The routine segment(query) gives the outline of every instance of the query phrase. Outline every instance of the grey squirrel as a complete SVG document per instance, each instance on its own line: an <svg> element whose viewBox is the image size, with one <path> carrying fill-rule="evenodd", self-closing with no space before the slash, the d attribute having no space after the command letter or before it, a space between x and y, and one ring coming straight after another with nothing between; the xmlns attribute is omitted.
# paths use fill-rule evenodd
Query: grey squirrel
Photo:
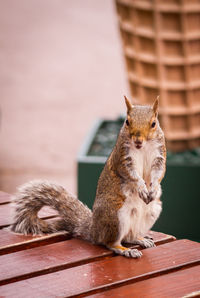
<svg viewBox="0 0 200 298"><path fill-rule="evenodd" d="M116 144L106 163L98 181L96 196L92 211L79 200L65 190L62 186L46 181L32 181L19 187L18 191L13 200L15 206L14 211L14 222L11 227L11 230L17 233L30 234L39 234L50 233L62 230L70 232L74 237L78 237L96 244L102 244L116 253L128 257L136 258L141 257L142 252L136 249L128 248L122 245L122 242L126 242L139 245L145 248L152 247L155 245L152 239L145 237L159 216L162 209L162 204L160 200L161 192L161 188L160 183L165 173L166 163L166 151L164 135L158 120L158 100L157 98L152 106L132 105L129 100L125 97L127 109L127 116L118 136ZM56 210L61 218L52 223L48 223L38 218L37 213L45 204Z"/></svg>

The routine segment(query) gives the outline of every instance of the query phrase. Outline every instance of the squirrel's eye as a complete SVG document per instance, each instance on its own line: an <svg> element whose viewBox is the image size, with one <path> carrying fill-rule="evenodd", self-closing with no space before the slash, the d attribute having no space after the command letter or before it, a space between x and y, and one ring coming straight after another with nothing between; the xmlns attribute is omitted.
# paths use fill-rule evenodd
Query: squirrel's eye
<svg viewBox="0 0 200 298"><path fill-rule="evenodd" d="M152 128L154 128L156 124L156 122L154 120L151 125Z"/></svg>
<svg viewBox="0 0 200 298"><path fill-rule="evenodd" d="M126 125L129 126L129 122L130 121L126 120Z"/></svg>

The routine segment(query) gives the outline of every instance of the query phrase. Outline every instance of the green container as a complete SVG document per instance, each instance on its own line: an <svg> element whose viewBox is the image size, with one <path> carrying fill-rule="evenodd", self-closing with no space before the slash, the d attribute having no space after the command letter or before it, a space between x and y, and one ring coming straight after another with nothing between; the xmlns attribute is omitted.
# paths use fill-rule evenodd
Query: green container
<svg viewBox="0 0 200 298"><path fill-rule="evenodd" d="M200 149L193 150L193 151L175 154L169 153L167 159L167 171L162 183L162 187L163 193L161 198L163 203L163 210L160 217L153 228L154 230L174 235L178 238L185 238L197 241L200 241L200 225L199 221L200 203ZM106 148L106 141L100 156L95 156L92 152L98 151L98 145L96 141L99 131L106 127L112 126L117 123L117 127L121 126L123 121L121 117L115 121L111 120L98 120L94 125L83 145L78 156L78 193L79 199L92 208L95 196L97 183L100 174L103 168L107 158L112 148ZM111 134L111 139L112 147L116 140L118 132ZM103 135L101 141L103 144Z"/></svg>

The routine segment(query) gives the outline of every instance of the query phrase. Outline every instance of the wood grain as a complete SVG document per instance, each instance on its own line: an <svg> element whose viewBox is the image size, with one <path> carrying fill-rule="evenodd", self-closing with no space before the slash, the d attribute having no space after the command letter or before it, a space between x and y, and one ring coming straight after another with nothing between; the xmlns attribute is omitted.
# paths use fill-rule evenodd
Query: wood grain
<svg viewBox="0 0 200 298"><path fill-rule="evenodd" d="M136 297L144 297L149 298L156 297L183 297L183 296L200 290L200 265L193 267L189 268L154 278L152 278L125 286L114 289L90 296L96 298L113 297L117 298L121 297L125 298Z"/></svg>
<svg viewBox="0 0 200 298"><path fill-rule="evenodd" d="M45 235L39 236L34 236L28 235L26 236L21 234L17 234L13 233L8 230L0 230L0 240L1 238L0 247L0 255L11 253L35 247L49 244L54 243L61 241L63 241L71 238L70 234L66 232L62 232Z"/></svg>
<svg viewBox="0 0 200 298"><path fill-rule="evenodd" d="M0 270L0 284L11 282L13 280L17 280L27 278L27 276L35 276L40 275L49 271L55 271L61 268L66 268L74 266L74 264L81 261L85 263L98 258L113 256L112 252L100 246L95 246L85 241L74 239L60 243L57 243L50 245L51 241L62 241L65 236L66 240L68 235L60 233L47 236L37 237L18 235L4 231L3 238L6 242L6 232L13 242L6 246L2 246L2 254L9 249L10 256L1 257ZM156 232L150 232L150 235L153 236L156 243L158 245L167 241L173 241L174 237ZM15 250L27 249L25 248L29 248L29 250L12 253ZM63 254L64 258L61 263L60 255ZM45 247L35 247L40 245L48 245ZM28 265L34 263L34 269ZM40 260L37 256L41 256L42 262ZM7 264L5 269L3 264ZM30 240L25 241L26 237ZM33 244L35 248L31 248ZM53 264L49 259L53 260ZM19 242L18 237L19 237L21 242ZM42 244L38 243L40 240ZM2 231L0 231L0 237ZM16 239L18 242L14 242Z"/></svg>
<svg viewBox="0 0 200 298"><path fill-rule="evenodd" d="M130 283L165 274L195 265L200 264L200 244L187 240L180 240L161 245L156 248L152 248L143 250L143 257L140 259L130 259L119 256L113 257L106 260L102 260L56 272L28 279L1 286L1 294L7 297L11 297L14 295L16 297L43 297L68 296L92 294L98 291L102 291L111 287L118 287ZM66 259L67 257L67 251L65 251ZM41 259L41 255L36 258Z"/></svg>
<svg viewBox="0 0 200 298"><path fill-rule="evenodd" d="M77 266L81 264L89 263L91 260L94 261L100 258L104 258L113 255L113 253L105 248L101 246L95 246L88 242L76 239L65 241L31 249L12 254L6 255L0 257L0 285L22 279L31 277L72 267Z"/></svg>

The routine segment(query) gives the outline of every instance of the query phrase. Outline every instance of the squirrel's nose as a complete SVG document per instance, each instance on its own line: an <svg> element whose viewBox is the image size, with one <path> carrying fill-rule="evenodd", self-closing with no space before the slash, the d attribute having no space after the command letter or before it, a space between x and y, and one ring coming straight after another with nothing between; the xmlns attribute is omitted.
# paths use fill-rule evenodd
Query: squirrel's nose
<svg viewBox="0 0 200 298"><path fill-rule="evenodd" d="M140 149L142 146L142 141L137 139L136 141L135 139L135 144L137 149Z"/></svg>

